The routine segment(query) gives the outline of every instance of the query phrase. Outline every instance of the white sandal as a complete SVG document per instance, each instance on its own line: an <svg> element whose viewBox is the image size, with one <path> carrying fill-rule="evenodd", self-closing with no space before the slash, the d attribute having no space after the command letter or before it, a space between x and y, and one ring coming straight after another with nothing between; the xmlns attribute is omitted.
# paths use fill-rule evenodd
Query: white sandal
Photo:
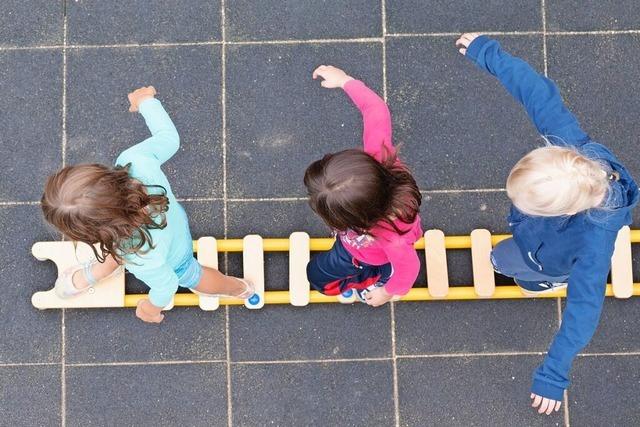
<svg viewBox="0 0 640 427"><path fill-rule="evenodd" d="M69 267L59 276L54 285L54 289L57 296L64 299L73 297L85 292L94 287L100 281L96 280L92 272L92 267L99 262L93 258L92 260ZM73 275L81 269L89 286L80 289L75 287L73 283ZM101 280L104 280L122 272L122 266L118 266L113 272Z"/></svg>
<svg viewBox="0 0 640 427"><path fill-rule="evenodd" d="M247 299L251 297L255 294L255 288L253 284L249 281L245 279L234 277L238 280L244 284L245 288L243 292L238 295L222 294L211 294L202 292L194 289L189 289L194 293L201 296L206 297L229 297L243 299Z"/></svg>

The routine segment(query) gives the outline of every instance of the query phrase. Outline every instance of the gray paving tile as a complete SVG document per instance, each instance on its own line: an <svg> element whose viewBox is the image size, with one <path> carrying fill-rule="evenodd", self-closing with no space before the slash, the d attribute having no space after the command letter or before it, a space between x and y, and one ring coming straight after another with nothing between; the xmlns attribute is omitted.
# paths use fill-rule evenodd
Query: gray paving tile
<svg viewBox="0 0 640 427"><path fill-rule="evenodd" d="M59 310L38 310L31 305L31 297L34 292L48 290L53 286L57 274L54 262L39 262L30 253L32 244L37 241L55 240L60 237L43 225L39 206L2 206L0 210L0 224L3 230L3 236L0 246L0 275L4 284L0 307L0 362L5 363L50 362L59 362L61 358L61 315Z"/></svg>
<svg viewBox="0 0 640 427"><path fill-rule="evenodd" d="M137 0L128 2L108 1L68 1L66 8L68 23L68 44L109 44L142 43L199 42L221 40L220 0L190 0L187 4L166 0Z"/></svg>
<svg viewBox="0 0 640 427"><path fill-rule="evenodd" d="M189 220L189 224L192 236L196 241L199 237L212 236L221 239L224 237L224 226L223 201L182 201L180 203L186 211Z"/></svg>
<svg viewBox="0 0 640 427"><path fill-rule="evenodd" d="M466 2L462 5L442 0L423 1L419 0L386 0L387 30L391 33L423 33L446 32L489 31L523 31L542 30L542 16L540 3L535 1L519 0L514 1L504 0L485 2Z"/></svg>
<svg viewBox="0 0 640 427"><path fill-rule="evenodd" d="M181 149L164 167L177 197L222 197L222 181L220 47L216 46L190 46L185 47L157 48L79 49L70 51L68 57L68 103L67 126L68 138L67 157L69 165L80 162L98 162L112 164L119 153L150 135L141 116L128 112L127 92L143 85L154 85L166 109L172 118L181 136Z"/></svg>
<svg viewBox="0 0 640 427"><path fill-rule="evenodd" d="M596 140L610 147L636 178L640 176L640 159L636 154L637 136L640 132L640 124L629 117L629 112L640 110L640 100L637 95L640 91L640 81L626 77L637 72L637 59L640 53L640 35L624 35L608 36L565 36L548 38L549 76L557 81L570 108L580 121L584 129Z"/></svg>
<svg viewBox="0 0 640 427"><path fill-rule="evenodd" d="M398 378L400 426L422 426L426 425L459 426L508 426L563 425L563 411L558 412L548 417L539 415L530 407L530 385L531 373L540 361L538 356L507 357L439 358L398 360Z"/></svg>
<svg viewBox="0 0 640 427"><path fill-rule="evenodd" d="M229 197L286 197L307 195L302 181L306 166L324 154L348 148L361 146L361 119L358 111L341 90L327 90L311 79L311 73L319 64L332 64L343 68L353 75L363 80L380 92L382 85L381 46L377 43L340 43L315 45L227 46L227 128Z"/></svg>
<svg viewBox="0 0 640 427"><path fill-rule="evenodd" d="M395 306L395 314L397 354L479 353L500 352L546 351L558 327L556 301L543 299L529 300L431 302L400 303ZM537 325L532 329L531 324ZM450 332L455 331L454 337Z"/></svg>
<svg viewBox="0 0 640 427"><path fill-rule="evenodd" d="M453 189L503 188L509 171L519 158L542 143L522 108L501 86L493 77L483 72L456 51L454 45L455 37L445 38L410 38L392 39L387 42L387 58L388 98L394 114L395 140L403 143L403 156L413 171L421 190ZM542 39L536 36L500 37L503 46L514 54L525 58L538 69L542 69Z"/></svg>
<svg viewBox="0 0 640 427"><path fill-rule="evenodd" d="M329 229L309 207L307 201L261 202L229 202L228 207L228 232L230 238L242 238L249 234L260 234L263 238L276 237L282 237L287 238L292 232L301 231L307 232L311 237L326 237L330 236ZM272 290L288 290L289 276L289 257L287 252L266 252L265 257L265 277L267 289ZM229 254L229 270L231 274L242 275L242 255L237 253Z"/></svg>
<svg viewBox="0 0 640 427"><path fill-rule="evenodd" d="M352 0L348 4L335 0L319 2L311 0L264 0L257 2L250 0L236 0L226 3L227 40L236 41L257 40L310 39L377 37L382 36L381 2L376 0Z"/></svg>
<svg viewBox="0 0 640 427"><path fill-rule="evenodd" d="M0 366L0 416L2 420L2 425L9 426L60 426L61 420L61 377L60 366L54 365L47 366Z"/></svg>
<svg viewBox="0 0 640 427"><path fill-rule="evenodd" d="M226 366L222 363L215 364L181 364L141 366L117 366L67 367L66 412L68 426L103 425L107 426L122 425L151 426L166 425L213 426L227 426Z"/></svg>
<svg viewBox="0 0 640 427"><path fill-rule="evenodd" d="M388 362L363 362L295 364L236 365L232 367L233 425L242 426L274 425L279 426L394 426L392 363Z"/></svg>
<svg viewBox="0 0 640 427"><path fill-rule="evenodd" d="M569 389L569 412L571 425L582 426L636 426L640 417L640 407L637 403L637 397L640 390L640 356L623 356L621 357L581 357L576 360L573 371L573 384Z"/></svg>
<svg viewBox="0 0 640 427"><path fill-rule="evenodd" d="M634 282L636 283L640 282L640 244L632 244L632 258L633 274ZM631 226L632 229L637 229L639 222L636 219ZM637 208L635 211L638 212Z"/></svg>
<svg viewBox="0 0 640 427"><path fill-rule="evenodd" d="M637 325L640 318L640 313L638 309L638 297L633 297L630 299L622 300L611 297L606 299L603 308L598 328L588 346L583 349L582 353L623 352L635 352L640 351L640 338L637 333ZM563 310L566 301L563 299Z"/></svg>
<svg viewBox="0 0 640 427"><path fill-rule="evenodd" d="M61 166L62 120L61 108L62 102L62 54L60 50L41 50L37 51L8 51L0 52L0 97L3 101L2 115L0 113L0 151L4 154L0 159L0 201L31 201L40 200L46 177Z"/></svg>
<svg viewBox="0 0 640 427"><path fill-rule="evenodd" d="M547 31L554 31L567 30L576 31L609 30L638 29L638 22L640 18L640 8L635 0L546 0Z"/></svg>
<svg viewBox="0 0 640 427"><path fill-rule="evenodd" d="M485 228L494 234L502 234L509 233L507 218L510 206L510 202L505 191L493 191L489 192L465 193L431 193L424 195L421 210L422 223L425 230L433 228L442 230L447 235L469 235L473 229Z"/></svg>
<svg viewBox="0 0 640 427"><path fill-rule="evenodd" d="M390 315L389 306L374 308L360 303L343 306L332 304L313 304L306 307L278 306L269 306L260 310L250 312L244 308L235 307L230 309L229 324L231 360L236 361L304 359L330 359L380 357L387 357L391 356Z"/></svg>
<svg viewBox="0 0 640 427"><path fill-rule="evenodd" d="M48 0L37 0L26 2L19 0L3 0L3 12L0 16L0 46L4 47L9 46L33 46L62 44L63 36L63 2L55 2Z"/></svg>
<svg viewBox="0 0 640 427"><path fill-rule="evenodd" d="M134 309L68 310L65 317L66 335L66 363L93 363L100 362L198 360L220 360L226 358L225 337L225 314L223 309L212 312L205 312L196 307L176 308L166 313L164 321L158 325L147 324L136 318Z"/></svg>

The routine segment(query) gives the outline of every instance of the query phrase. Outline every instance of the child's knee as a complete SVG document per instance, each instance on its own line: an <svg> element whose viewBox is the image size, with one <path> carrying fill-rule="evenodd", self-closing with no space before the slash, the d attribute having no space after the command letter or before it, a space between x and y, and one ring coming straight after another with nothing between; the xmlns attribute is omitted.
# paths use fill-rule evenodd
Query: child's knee
<svg viewBox="0 0 640 427"><path fill-rule="evenodd" d="M314 258L307 263L306 270L307 278L312 288L318 291L323 292L323 286L321 285L318 277L317 260Z"/></svg>
<svg viewBox="0 0 640 427"><path fill-rule="evenodd" d="M490 255L490 259L494 269L497 272L504 275L510 275L510 268L508 267L509 263L508 260L512 258L515 254L513 253L514 249L518 250L517 246L513 240L514 239L508 239L502 241L495 246L492 251Z"/></svg>

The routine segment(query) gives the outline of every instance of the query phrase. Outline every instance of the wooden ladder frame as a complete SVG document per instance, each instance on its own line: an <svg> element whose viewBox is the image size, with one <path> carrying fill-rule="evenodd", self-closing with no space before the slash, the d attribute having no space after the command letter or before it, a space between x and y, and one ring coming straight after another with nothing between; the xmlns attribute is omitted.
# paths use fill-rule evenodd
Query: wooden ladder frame
<svg viewBox="0 0 640 427"><path fill-rule="evenodd" d="M339 303L348 304L354 301L353 293L337 296L327 296L311 290L306 274L306 267L312 251L326 251L333 245L334 239L328 238L311 239L307 233L295 232L288 238L277 238L265 239L257 235L249 235L241 239L217 240L213 237L203 237L194 242L194 252L202 265L217 268L219 252L242 252L244 276L256 285L256 295L247 300L205 297L191 293L177 293L166 310L176 306L199 306L202 310L212 311L223 305L244 305L250 309L260 309L266 304L290 304L294 306L305 306L311 303ZM439 230L428 230L415 245L416 250L423 250L427 268L427 287L415 287L399 300L407 301L495 299L528 298L515 286L496 286L490 255L492 248L510 235L491 235L488 230L476 229L468 236L446 236ZM99 283L93 289L74 298L59 299L53 289L35 293L32 297L33 306L40 309L63 308L134 307L140 299L147 298L146 294L125 294L124 277L122 273ZM640 231L623 227L618 234L612 259L611 284L607 286L606 295L624 299L640 294L640 283L633 283L631 245L640 242ZM92 252L88 245L59 242L36 242L32 248L32 253L39 260L51 260L56 264L59 273L73 265L91 258ZM289 252L289 291L265 291L264 252ZM447 265L447 250L471 249L474 282L472 286L450 286ZM566 296L566 290L557 290L536 297L556 298Z"/></svg>

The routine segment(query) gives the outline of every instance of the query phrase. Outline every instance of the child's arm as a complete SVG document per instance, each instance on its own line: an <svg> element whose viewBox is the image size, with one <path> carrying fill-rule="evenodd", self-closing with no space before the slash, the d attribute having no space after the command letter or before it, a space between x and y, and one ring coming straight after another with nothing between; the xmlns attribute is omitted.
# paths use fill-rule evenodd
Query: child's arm
<svg viewBox="0 0 640 427"><path fill-rule="evenodd" d="M391 277L384 287L385 290L388 294L401 296L407 294L412 287L420 271L420 263L419 258L413 244L406 242L399 242L383 248L392 266L393 272Z"/></svg>
<svg viewBox="0 0 640 427"><path fill-rule="evenodd" d="M322 77L324 80L321 86L329 88L341 87L347 94L360 111L363 117L363 134L364 150L375 157L378 161L382 161L386 156L396 154L392 142L392 125L390 112L384 100L362 82L354 79L338 68L331 66L320 66L313 72L313 78Z"/></svg>
<svg viewBox="0 0 640 427"><path fill-rule="evenodd" d="M522 103L534 125L540 133L548 138L550 143L556 145L570 144L575 145L581 145L589 140L588 135L581 129L577 120L564 104L558 89L553 81L536 72L528 63L503 51L498 42L487 37L474 34L464 34L456 43L460 48L460 52L470 58L482 69L497 77L502 84L512 96Z"/></svg>
<svg viewBox="0 0 640 427"><path fill-rule="evenodd" d="M139 111L144 118L152 136L127 150L127 154L132 154L136 156L143 156L152 157L162 163L170 159L179 149L180 141L178 133L171 119L162 106L159 100L154 98L156 92L152 85L138 89L128 95L131 106L129 110L133 112Z"/></svg>
<svg viewBox="0 0 640 427"><path fill-rule="evenodd" d="M138 265L131 263L127 265L127 269L150 287L149 294L149 298L140 301L136 313L138 317L142 320L150 322L158 322L162 320L160 313L162 309L170 303L178 288L179 282L177 275L168 265L143 256L136 261Z"/></svg>
<svg viewBox="0 0 640 427"><path fill-rule="evenodd" d="M532 394L562 402L564 389L568 387L569 381L568 377L572 362L578 352L589 343L597 327L605 295L607 277L609 272L611 256L614 248L615 235L598 239L601 243L596 245L578 258L571 271L567 291L567 298L560 329L556 335L542 364L535 370L533 378ZM599 233L612 233L604 230L598 230Z"/></svg>

